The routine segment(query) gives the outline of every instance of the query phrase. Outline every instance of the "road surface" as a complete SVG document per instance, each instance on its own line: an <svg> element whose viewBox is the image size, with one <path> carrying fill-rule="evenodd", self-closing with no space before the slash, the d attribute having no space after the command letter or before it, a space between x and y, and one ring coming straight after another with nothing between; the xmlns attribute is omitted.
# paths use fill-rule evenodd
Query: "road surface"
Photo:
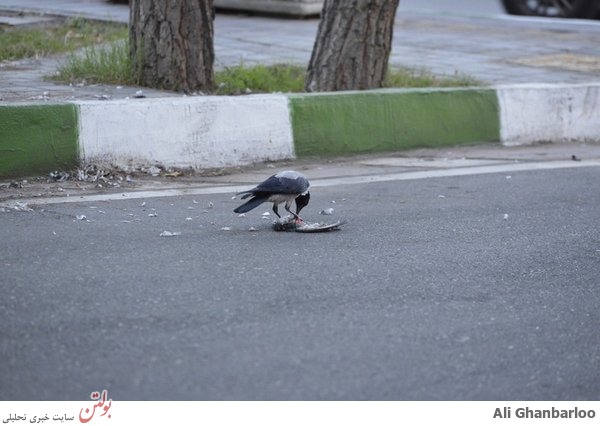
<svg viewBox="0 0 600 426"><path fill-rule="evenodd" d="M406 179L340 177L340 181L318 180L304 218L314 221L348 220L343 230L324 234L276 233L262 214L269 205L239 217L231 211L239 203L228 190L167 197L119 195L118 199L39 205L32 211L6 210L0 214L0 270L3 296L0 300L0 398L7 400L83 400L93 390L106 388L115 400L596 400L600 391L600 358L598 273L600 262L600 232L598 226L600 166L586 166L584 162L572 162L575 168L487 169L454 169L449 173L403 175ZM327 207L335 210L331 217L318 214ZM165 231L179 235L159 236Z"/></svg>

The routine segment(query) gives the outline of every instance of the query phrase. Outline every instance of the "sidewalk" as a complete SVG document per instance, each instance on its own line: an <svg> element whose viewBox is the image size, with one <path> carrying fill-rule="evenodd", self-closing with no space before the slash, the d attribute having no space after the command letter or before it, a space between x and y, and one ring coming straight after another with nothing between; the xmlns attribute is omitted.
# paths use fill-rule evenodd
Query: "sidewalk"
<svg viewBox="0 0 600 426"><path fill-rule="evenodd" d="M170 167L215 168L250 164L261 161L295 158L304 155L333 155L493 141L511 145L538 142L600 142L600 21L506 19L494 16L461 16L403 11L401 2L397 17L390 65L426 69L437 74L467 74L485 83L486 89L388 91L326 95L262 95L238 97L185 97L180 94L142 88L147 99L131 99L139 88L96 85L73 87L44 81L43 77L53 72L60 58L41 58L0 65L0 123L22 121L10 134L1 132L0 149L7 138L41 121L50 121L49 127L15 138L23 143L39 137L38 152L50 134L65 141L62 146L69 156L50 163L57 167L72 167L74 162L107 162L120 167L137 167L141 164L158 164ZM217 13L215 25L216 68L240 64L290 62L307 65L318 27L317 19L299 20ZM128 22L128 7L99 0L53 2L49 0L0 0L0 10L32 12ZM35 173L50 166L46 164L8 170L0 159L0 176ZM331 126L333 119L341 126Z"/></svg>
<svg viewBox="0 0 600 426"><path fill-rule="evenodd" d="M396 22L390 65L428 70L441 75L467 74L487 84L553 83L558 84L600 82L600 21L589 21L506 19L501 17L455 16L409 12L403 12L401 1ZM215 24L215 38L216 68L240 64L290 62L301 64L308 63L316 35L318 19L301 20L217 13ZM74 87L56 85L43 81L42 76L51 74L56 65L57 58L42 58L37 60L23 61L15 66L6 65L0 69L0 93L5 102L20 100L35 100L45 92L50 100L93 99L102 94L121 99L131 96L131 92L110 86ZM110 3L104 0L65 0L58 2L47 0L0 0L0 10L42 13L128 22L128 6ZM147 96L182 96L177 94L144 90Z"/></svg>

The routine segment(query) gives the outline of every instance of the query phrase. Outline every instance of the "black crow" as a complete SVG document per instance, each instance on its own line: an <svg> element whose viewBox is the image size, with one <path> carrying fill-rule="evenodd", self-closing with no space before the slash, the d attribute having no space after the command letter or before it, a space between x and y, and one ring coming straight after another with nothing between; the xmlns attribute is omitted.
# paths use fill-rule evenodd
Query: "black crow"
<svg viewBox="0 0 600 426"><path fill-rule="evenodd" d="M273 212L281 219L278 210L278 205L284 203L285 210L292 214L296 221L300 221L299 212L309 203L310 195L308 190L310 185L308 179L303 175L294 171L283 171L271 176L255 187L247 191L242 191L236 195L245 194L240 198L245 199L252 196L252 198L234 210L235 213L245 213L265 202L273 202ZM290 210L291 205L294 200L296 204L296 214Z"/></svg>

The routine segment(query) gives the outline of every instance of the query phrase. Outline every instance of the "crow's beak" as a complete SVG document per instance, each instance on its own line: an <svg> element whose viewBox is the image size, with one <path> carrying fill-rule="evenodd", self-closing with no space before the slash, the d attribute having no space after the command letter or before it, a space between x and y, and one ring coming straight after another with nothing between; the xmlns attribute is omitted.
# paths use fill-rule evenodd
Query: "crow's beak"
<svg viewBox="0 0 600 426"><path fill-rule="evenodd" d="M299 215L300 211L309 203L310 199L310 192L307 192L307 193L303 195L299 195L295 200L296 204L296 215Z"/></svg>

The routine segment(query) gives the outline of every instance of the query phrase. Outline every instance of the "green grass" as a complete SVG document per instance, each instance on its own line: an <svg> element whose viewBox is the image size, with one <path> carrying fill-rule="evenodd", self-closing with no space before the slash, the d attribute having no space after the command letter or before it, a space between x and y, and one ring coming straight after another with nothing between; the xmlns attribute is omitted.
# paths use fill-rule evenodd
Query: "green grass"
<svg viewBox="0 0 600 426"><path fill-rule="evenodd" d="M269 66L262 65L252 66L245 66L241 64L234 67L230 67L216 73L218 88L216 94L233 95L248 93L278 92L289 93L296 93L304 91L305 68L297 65L280 64ZM475 79L466 75L457 74L450 76L437 76L423 69L413 70L401 68L403 69L390 69L383 84L384 88L414 88L437 87L465 87L483 84Z"/></svg>
<svg viewBox="0 0 600 426"><path fill-rule="evenodd" d="M284 64L248 66L241 64L215 72L216 89L214 93L218 95L238 95L250 93L298 93L304 91L304 84L305 68L297 65ZM65 63L59 67L54 79L72 83L84 81L88 83L98 83L128 85L138 85L128 54L127 43L116 43L108 47L94 47L86 49L83 53L69 55ZM389 88L464 87L481 85L482 83L466 75L437 76L425 70L390 69L383 86Z"/></svg>
<svg viewBox="0 0 600 426"><path fill-rule="evenodd" d="M400 88L404 87L411 88L442 87L466 87L483 85L483 83L467 75L456 73L450 76L446 75L442 76L434 74L425 69L410 69L403 68L399 69L390 69L384 81L383 86L387 88Z"/></svg>
<svg viewBox="0 0 600 426"><path fill-rule="evenodd" d="M126 25L91 21L71 17L60 24L48 24L36 27L0 27L0 61L9 60L16 60L31 57L47 56L53 54L59 54L95 44L104 43L126 38L128 31Z"/></svg>
<svg viewBox="0 0 600 426"><path fill-rule="evenodd" d="M228 67L221 71L215 72L215 78L217 87L216 94L229 95L237 95L251 92L256 93L281 92L287 93L303 91L305 71L304 67L286 64L245 66L246 65L242 64L232 67Z"/></svg>
<svg viewBox="0 0 600 426"><path fill-rule="evenodd" d="M129 51L127 43L122 40L106 46L95 46L89 47L80 52L74 53L70 53L62 64L58 68L56 74L50 77L54 80L75 83L84 82L88 84L97 83L120 85L138 85L138 83L129 58Z"/></svg>

